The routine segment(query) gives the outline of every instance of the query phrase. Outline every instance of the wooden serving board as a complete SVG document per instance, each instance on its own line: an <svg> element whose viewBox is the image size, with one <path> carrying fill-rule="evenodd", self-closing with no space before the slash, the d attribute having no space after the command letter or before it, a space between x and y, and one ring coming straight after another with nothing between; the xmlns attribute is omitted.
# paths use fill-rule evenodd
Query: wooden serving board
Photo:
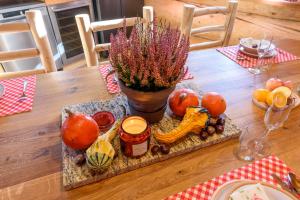
<svg viewBox="0 0 300 200"><path fill-rule="evenodd" d="M66 190L68 190L105 179L123 173L161 161L180 155L197 150L201 148L225 141L239 136L240 132L241 132L239 128L233 124L231 120L226 115L225 131L220 135L216 134L210 137L205 141L200 140L199 136L191 134L176 143L172 144L169 154L163 155L159 153L156 155L152 155L150 150L143 156L139 158L129 158L123 155L120 148L119 136L116 136L112 142L112 144L116 151L117 155L109 169L105 172L101 174L95 174L91 171L90 171L85 163L81 166L75 165L74 158L77 154L82 152L75 151L69 148L62 142L63 172L63 185ZM74 112L83 113L87 115L91 115L102 110L107 110L113 113L117 119L124 117L124 109L129 114L129 110L126 97L123 95L119 95L109 101L93 102L67 106L62 110L62 121L66 119L66 114L64 110L66 108ZM181 122L169 115L170 111L167 111L163 119L157 124L151 126L157 126L164 131L171 130ZM151 144L155 144L156 142L152 135L151 138ZM201 97L201 93L199 90L199 94Z"/></svg>

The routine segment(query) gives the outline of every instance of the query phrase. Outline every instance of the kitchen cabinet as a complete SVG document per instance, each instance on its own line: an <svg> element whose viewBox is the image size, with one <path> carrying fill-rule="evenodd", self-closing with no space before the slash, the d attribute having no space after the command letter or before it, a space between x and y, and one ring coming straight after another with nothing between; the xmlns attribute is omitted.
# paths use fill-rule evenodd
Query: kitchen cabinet
<svg viewBox="0 0 300 200"><path fill-rule="evenodd" d="M93 0L94 7L95 11L96 20L108 20L126 17L131 17L142 16L142 10L144 5L144 1L142 0L113 0L115 1L107 0ZM117 31L115 30L110 30L108 31L100 32L99 35L99 43L105 43L109 42L109 38L111 33L115 33Z"/></svg>

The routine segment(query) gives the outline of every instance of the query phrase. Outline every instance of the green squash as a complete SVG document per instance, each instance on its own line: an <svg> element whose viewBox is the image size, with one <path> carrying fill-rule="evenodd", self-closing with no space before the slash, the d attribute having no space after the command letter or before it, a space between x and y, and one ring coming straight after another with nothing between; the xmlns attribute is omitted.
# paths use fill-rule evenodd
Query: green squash
<svg viewBox="0 0 300 200"><path fill-rule="evenodd" d="M117 121L109 131L103 135L99 136L95 142L86 150L86 162L88 167L92 170L100 173L105 171L111 164L113 160L115 153L115 151L113 147L110 142L116 135L118 131L120 125L120 121Z"/></svg>

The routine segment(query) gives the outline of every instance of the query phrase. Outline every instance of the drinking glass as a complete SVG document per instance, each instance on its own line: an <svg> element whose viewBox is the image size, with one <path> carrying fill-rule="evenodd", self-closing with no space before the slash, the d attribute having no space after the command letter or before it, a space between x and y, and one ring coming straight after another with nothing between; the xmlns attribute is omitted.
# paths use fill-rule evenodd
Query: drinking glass
<svg viewBox="0 0 300 200"><path fill-rule="evenodd" d="M294 99L291 99L291 102L283 108L278 108L273 105L268 108L265 114L264 119L264 123L266 127L265 131L262 133L250 134L247 127L245 131L243 131L240 137L240 143L238 148L235 153L238 158L242 160L249 161L269 155L270 151L270 146L267 141L267 137L270 132L281 127L288 118L290 112L294 106Z"/></svg>
<svg viewBox="0 0 300 200"><path fill-rule="evenodd" d="M291 99L291 102L284 107L283 108L279 108L273 105L269 107L265 114L264 121L266 128L261 137L254 140L255 150L255 154L260 157L264 157L268 155L269 153L269 145L267 142L267 136L268 136L270 132L283 126L284 122L288 119L290 112L294 106L294 99Z"/></svg>
<svg viewBox="0 0 300 200"><path fill-rule="evenodd" d="M249 141L250 143L252 139L253 140L252 136L249 131L247 126L242 132L239 138L239 145L234 151L234 153L239 160L250 161L254 160L254 154L253 149L249 148Z"/></svg>
<svg viewBox="0 0 300 200"><path fill-rule="evenodd" d="M270 53L271 48L273 40L273 36L268 37L264 32L263 35L259 40L257 48L256 47L258 57L257 61L257 65L251 68L248 68L248 71L251 73L256 75L266 71L268 70L268 64L264 64L264 57Z"/></svg>

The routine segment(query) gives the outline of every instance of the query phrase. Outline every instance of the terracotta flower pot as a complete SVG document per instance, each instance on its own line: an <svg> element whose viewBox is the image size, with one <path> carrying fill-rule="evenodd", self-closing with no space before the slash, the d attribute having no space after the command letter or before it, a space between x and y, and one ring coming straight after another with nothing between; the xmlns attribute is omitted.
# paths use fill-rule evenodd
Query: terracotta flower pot
<svg viewBox="0 0 300 200"><path fill-rule="evenodd" d="M122 91L127 97L130 110L131 114L140 116L144 118L150 123L155 123L160 121L163 117L165 111L167 107L167 102L168 98L171 93L175 88L176 87L173 87L158 91L154 92L145 92L137 90L132 89L126 86L125 85L122 81L119 81L119 84Z"/></svg>

